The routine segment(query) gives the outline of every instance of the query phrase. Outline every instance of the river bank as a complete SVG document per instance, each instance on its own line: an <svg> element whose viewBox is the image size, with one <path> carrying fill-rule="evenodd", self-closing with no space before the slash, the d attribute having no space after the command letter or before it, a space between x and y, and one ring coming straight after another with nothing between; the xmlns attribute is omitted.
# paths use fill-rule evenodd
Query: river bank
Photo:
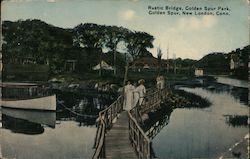
<svg viewBox="0 0 250 159"><path fill-rule="evenodd" d="M230 94L235 98L241 102L247 105L248 105L248 83L245 81L234 79L224 76L203 76L205 77L192 78L194 79L186 80L175 81L171 83L170 82L170 87L174 87L179 88L179 87L198 88L203 88L212 92L226 92Z"/></svg>

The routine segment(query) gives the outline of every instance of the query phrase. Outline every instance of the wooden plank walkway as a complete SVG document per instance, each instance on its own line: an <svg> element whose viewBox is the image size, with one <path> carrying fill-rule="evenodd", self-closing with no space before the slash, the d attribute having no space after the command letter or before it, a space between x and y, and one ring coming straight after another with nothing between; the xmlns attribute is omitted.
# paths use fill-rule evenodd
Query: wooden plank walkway
<svg viewBox="0 0 250 159"><path fill-rule="evenodd" d="M129 134L128 113L127 111L123 111L120 115L118 119L114 125L113 125L112 129L108 131L105 137L105 144L106 158L109 159L119 159L117 158L124 159L136 159L138 158L132 145L129 139Z"/></svg>

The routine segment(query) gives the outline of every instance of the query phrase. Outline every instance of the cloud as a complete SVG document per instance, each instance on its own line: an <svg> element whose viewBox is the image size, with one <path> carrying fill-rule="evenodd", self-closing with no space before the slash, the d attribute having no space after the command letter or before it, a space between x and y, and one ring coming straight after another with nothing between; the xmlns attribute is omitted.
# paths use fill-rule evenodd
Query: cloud
<svg viewBox="0 0 250 159"><path fill-rule="evenodd" d="M8 0L8 2L18 2L16 3L23 2L31 2L33 0Z"/></svg>
<svg viewBox="0 0 250 159"><path fill-rule="evenodd" d="M122 11L118 13L119 18L124 19L122 20L130 21L136 18L137 16L136 17L136 12L134 10L130 9L127 10L123 11Z"/></svg>
<svg viewBox="0 0 250 159"><path fill-rule="evenodd" d="M197 30L205 28L211 28L217 24L217 18L214 16L204 16L200 18L194 17L184 18L180 18L177 22L174 27L170 28L170 31L190 31Z"/></svg>
<svg viewBox="0 0 250 159"><path fill-rule="evenodd" d="M207 28L214 27L212 26L216 25L217 21L217 18L213 16L203 16L202 21L203 25Z"/></svg>
<svg viewBox="0 0 250 159"><path fill-rule="evenodd" d="M40 0L7 0L10 2L31 2L38 1ZM53 3L59 0L43 0L46 2Z"/></svg>
<svg viewBox="0 0 250 159"><path fill-rule="evenodd" d="M56 2L56 0L47 0L47 2L52 3Z"/></svg>

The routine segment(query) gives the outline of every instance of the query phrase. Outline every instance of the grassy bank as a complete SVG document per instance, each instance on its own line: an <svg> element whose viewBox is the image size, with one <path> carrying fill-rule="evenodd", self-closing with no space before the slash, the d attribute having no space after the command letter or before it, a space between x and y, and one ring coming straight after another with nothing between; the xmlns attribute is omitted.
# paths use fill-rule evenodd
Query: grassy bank
<svg viewBox="0 0 250 159"><path fill-rule="evenodd" d="M230 125L235 126L233 127L240 126L248 126L248 116L246 115L230 115L226 116L226 122Z"/></svg>
<svg viewBox="0 0 250 159"><path fill-rule="evenodd" d="M124 81L124 73L122 72L118 72L117 75L114 75L113 72L105 73L101 76L96 72L90 72L92 73L88 73L80 74L72 73L56 75L52 75L50 76L50 80L52 79L56 79L64 83L67 83L88 84L92 85L98 82L103 83L118 84L116 85L122 86ZM145 80L146 87L150 87L155 85L156 81L156 78L158 74L157 72L129 72L128 75L127 79L133 82L137 82L138 80L143 79ZM167 82L183 80L187 80L191 77L185 74L164 74L164 76Z"/></svg>
<svg viewBox="0 0 250 159"><path fill-rule="evenodd" d="M187 92L183 90L172 90L172 92L170 94L168 99L165 103L166 105L171 106L174 108L205 108L210 106L211 104L211 102L206 99L192 93Z"/></svg>

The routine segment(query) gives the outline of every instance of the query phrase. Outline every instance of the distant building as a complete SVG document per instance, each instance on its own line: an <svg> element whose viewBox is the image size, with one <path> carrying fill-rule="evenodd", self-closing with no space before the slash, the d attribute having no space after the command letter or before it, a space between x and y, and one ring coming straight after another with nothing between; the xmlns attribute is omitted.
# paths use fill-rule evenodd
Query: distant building
<svg viewBox="0 0 250 159"><path fill-rule="evenodd" d="M102 59L101 63L98 64L91 69L96 70L101 70L99 69L106 70L113 70L115 69L104 61Z"/></svg>
<svg viewBox="0 0 250 159"><path fill-rule="evenodd" d="M2 53L0 53L0 70L2 74L3 63L2 65Z"/></svg>
<svg viewBox="0 0 250 159"><path fill-rule="evenodd" d="M74 72L76 68L76 64L77 60L66 60L65 63L65 71L70 72Z"/></svg>
<svg viewBox="0 0 250 159"><path fill-rule="evenodd" d="M157 70L159 67L159 62L157 58L153 57L144 57L137 59L130 63L130 68L134 70L134 71L147 70ZM167 68L167 64L166 62L162 60L160 65L162 69L163 69Z"/></svg>
<svg viewBox="0 0 250 159"><path fill-rule="evenodd" d="M230 52L228 57L230 58L230 74L241 79L247 79L248 77L248 71L249 53L250 45L247 46L241 49L239 48Z"/></svg>
<svg viewBox="0 0 250 159"><path fill-rule="evenodd" d="M204 74L204 73L203 69L199 68L196 68L195 71L195 76L203 76Z"/></svg>

